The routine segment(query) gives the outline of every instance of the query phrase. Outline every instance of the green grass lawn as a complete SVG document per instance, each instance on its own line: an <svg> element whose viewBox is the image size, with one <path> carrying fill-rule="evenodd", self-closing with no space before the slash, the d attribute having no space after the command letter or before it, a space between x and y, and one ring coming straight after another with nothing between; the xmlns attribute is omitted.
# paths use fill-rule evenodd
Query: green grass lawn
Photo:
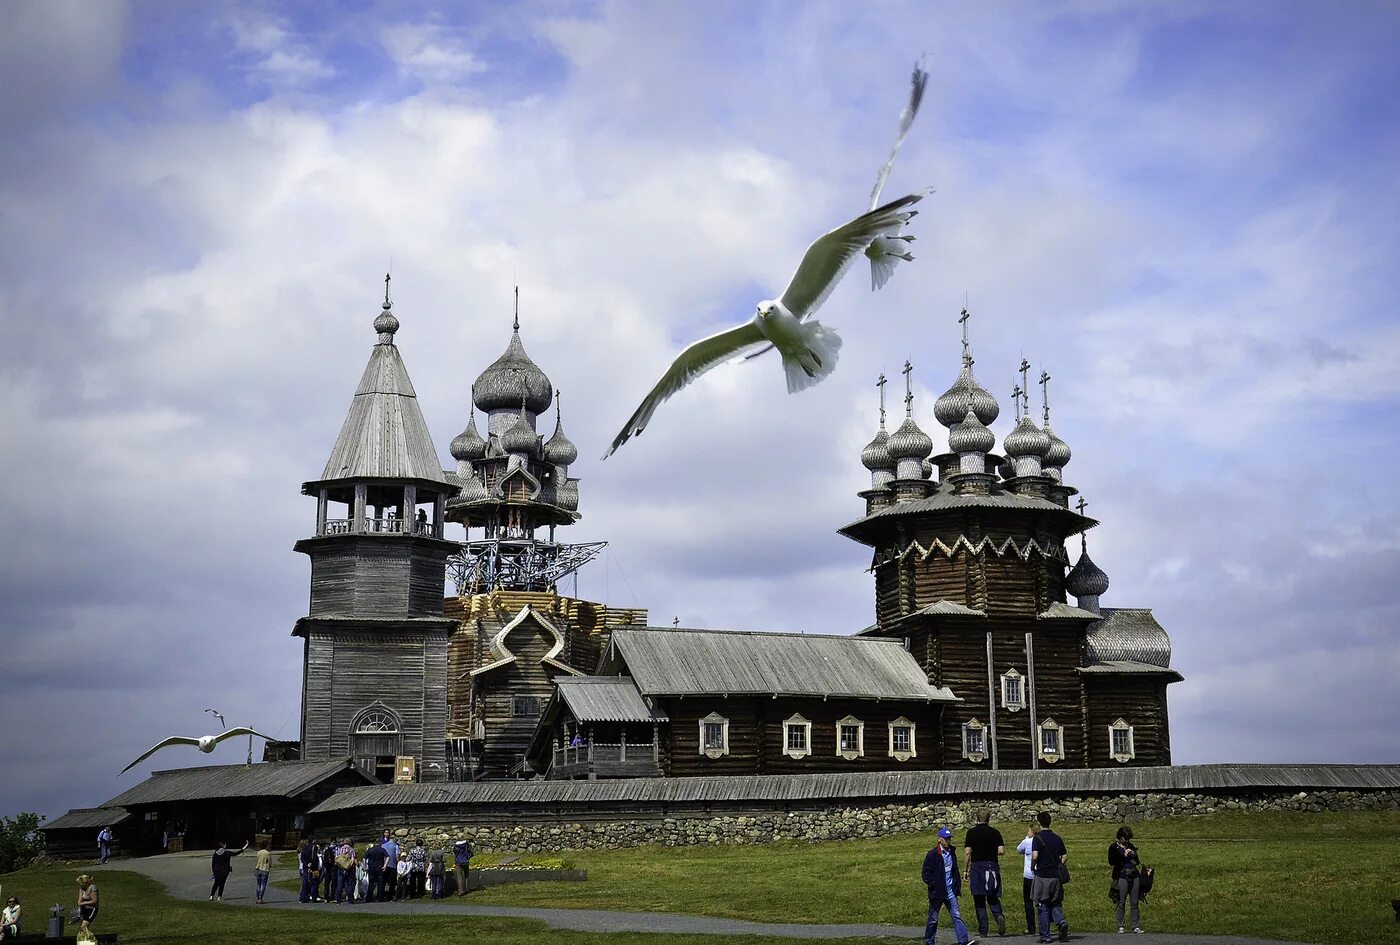
<svg viewBox="0 0 1400 945"><path fill-rule="evenodd" d="M1150 931L1242 935L1315 943L1400 943L1390 899L1400 896L1400 812L1378 814L1232 814L1134 825L1144 860L1159 870L1158 887L1144 907L1144 926ZM472 904L662 911L776 922L922 924L926 899L918 871L930 837L915 835L874 840L736 847L648 848L614 851L571 851L562 857L590 874L588 883L532 883L474 892ZM154 882L131 872L101 873L102 929L120 931L123 943L310 943L418 945L468 934L506 945L533 943L719 945L729 939L716 936L600 935L555 931L526 920L454 916L379 916L339 913L328 907L287 910L177 901L165 895ZM1117 824L1063 824L1075 879L1067 891L1066 912L1078 931L1112 931L1115 927L1107 892L1106 849ZM41 868L0 876L5 892L18 894L27 905L29 931L42 930L50 902L72 905L74 869ZM1021 918L1018 882L1012 882L1008 929L1017 930ZM1008 843L1018 842L1025 832L999 823ZM745 945L778 945L779 940L743 937ZM1012 878L1019 877L1019 856L1004 861Z"/></svg>
<svg viewBox="0 0 1400 945"><path fill-rule="evenodd" d="M1158 869L1157 888L1142 909L1147 930L1243 935L1318 943L1400 943L1400 933L1389 900L1400 896L1400 812L1377 814L1231 814L1133 825L1145 863ZM538 883L491 888L472 895L480 903L678 912L768 921L922 924L927 898L918 873L931 836L911 835L870 840L735 847L657 848L569 853L570 860L590 874L588 883ZM1068 845L1074 880L1067 889L1066 913L1074 929L1113 932L1117 926L1107 892L1109 872L1105 853L1118 824L1057 824ZM1012 890L1008 929L1016 929L1023 920L1020 898L1020 858L1014 854L1006 862ZM1013 825L998 824L1011 847L1025 835ZM964 896L964 913L971 913L971 897Z"/></svg>

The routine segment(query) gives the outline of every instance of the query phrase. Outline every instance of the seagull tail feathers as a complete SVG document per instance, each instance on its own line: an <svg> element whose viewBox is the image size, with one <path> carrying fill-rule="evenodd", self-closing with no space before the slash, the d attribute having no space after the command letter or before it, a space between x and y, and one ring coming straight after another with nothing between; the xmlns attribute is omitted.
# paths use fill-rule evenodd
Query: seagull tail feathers
<svg viewBox="0 0 1400 945"><path fill-rule="evenodd" d="M782 351L782 358L789 394L796 393L815 385L834 371L843 341L836 332L813 320L800 325L800 345L794 352Z"/></svg>

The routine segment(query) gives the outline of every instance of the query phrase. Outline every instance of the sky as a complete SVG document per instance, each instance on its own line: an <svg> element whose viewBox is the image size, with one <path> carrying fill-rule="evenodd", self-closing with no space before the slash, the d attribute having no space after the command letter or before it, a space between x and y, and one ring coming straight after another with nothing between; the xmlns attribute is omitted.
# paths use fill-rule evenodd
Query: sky
<svg viewBox="0 0 1400 945"><path fill-rule="evenodd" d="M115 773L160 738L216 731L207 708L284 740L298 737L301 645L289 632L307 607L309 564L291 545L314 530L315 504L298 489L321 472L370 351L385 271L391 268L401 350L440 455L468 420L470 383L507 345L516 282L525 347L562 392L565 429L580 447L581 521L560 536L611 544L577 579L580 596L649 609L656 624L849 634L873 620L869 550L835 533L863 513L860 450L877 428L876 376L913 362L914 418L943 446L931 406L959 369L959 308L969 305L977 376L1000 400L999 439L1012 427L1010 394L1022 356L1049 372L1054 429L1074 450L1064 478L1089 500L1091 554L1113 581L1103 605L1150 607L1173 639L1172 743L1175 762L1400 762L1400 502L1394 489L1400 454L1400 177L1400 9L1385 3L850 3L180 4L17 0L0 6L0 511L8 536L0 547L0 815L100 804L159 767L243 761L240 739L206 756L169 749L120 778ZM756 301L779 294L809 241L863 209L921 55L931 75L925 104L888 183L888 197L934 187L913 227L915 257L876 295L859 269L840 285L819 316L845 340L838 368L822 385L790 397L775 359L719 368L663 406L646 432L604 463L597 458L670 360L689 341L749 318Z"/></svg>

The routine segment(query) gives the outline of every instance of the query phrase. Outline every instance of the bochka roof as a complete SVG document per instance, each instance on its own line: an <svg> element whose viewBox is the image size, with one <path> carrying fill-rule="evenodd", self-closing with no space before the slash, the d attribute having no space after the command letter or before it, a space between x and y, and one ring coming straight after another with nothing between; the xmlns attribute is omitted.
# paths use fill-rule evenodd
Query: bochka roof
<svg viewBox="0 0 1400 945"><path fill-rule="evenodd" d="M918 664L899 641L868 637L659 628L614 630L600 673L621 670L621 661L643 695L690 695L749 694L958 702L950 690L931 686Z"/></svg>
<svg viewBox="0 0 1400 945"><path fill-rule="evenodd" d="M408 479L447 483L444 473L403 362L396 346L383 335L375 346L320 481L362 478Z"/></svg>
<svg viewBox="0 0 1400 945"><path fill-rule="evenodd" d="M367 785L375 780L354 766L348 757L324 762L267 762L250 765L212 766L155 771L147 780L101 805L108 808L221 798L266 797L295 797L346 769L355 770Z"/></svg>

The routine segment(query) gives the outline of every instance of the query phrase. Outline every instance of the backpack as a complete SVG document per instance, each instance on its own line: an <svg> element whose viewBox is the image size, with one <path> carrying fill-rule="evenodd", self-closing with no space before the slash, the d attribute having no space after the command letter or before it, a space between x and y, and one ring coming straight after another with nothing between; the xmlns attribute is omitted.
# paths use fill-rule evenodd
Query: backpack
<svg viewBox="0 0 1400 945"><path fill-rule="evenodd" d="M1155 869L1150 867L1141 867L1140 874L1139 897L1144 899L1152 889L1155 876Z"/></svg>

